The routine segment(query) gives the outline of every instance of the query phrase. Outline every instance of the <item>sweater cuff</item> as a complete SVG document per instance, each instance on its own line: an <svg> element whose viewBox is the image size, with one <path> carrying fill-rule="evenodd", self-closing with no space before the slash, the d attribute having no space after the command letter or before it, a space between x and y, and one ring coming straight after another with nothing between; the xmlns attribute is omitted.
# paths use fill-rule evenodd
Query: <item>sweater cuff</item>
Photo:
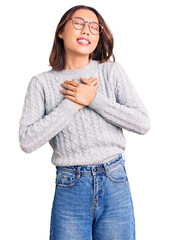
<svg viewBox="0 0 169 240"><path fill-rule="evenodd" d="M61 110L61 112L63 111L64 113L69 115L70 114L76 114L74 113L78 112L79 109L78 108L71 100L64 98L66 99L63 99L61 103L58 105L57 110Z"/></svg>
<svg viewBox="0 0 169 240"><path fill-rule="evenodd" d="M97 110L101 109L100 110L107 106L107 104L105 104L109 102L110 105L110 99L105 96L99 92L97 92L95 97L92 101L88 106L89 107L97 111Z"/></svg>

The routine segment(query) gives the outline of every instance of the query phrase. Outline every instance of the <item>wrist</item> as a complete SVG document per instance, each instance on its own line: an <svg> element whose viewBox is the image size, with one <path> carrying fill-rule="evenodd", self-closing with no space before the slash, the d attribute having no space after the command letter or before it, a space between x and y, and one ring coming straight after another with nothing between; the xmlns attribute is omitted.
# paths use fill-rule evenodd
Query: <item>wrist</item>
<svg viewBox="0 0 169 240"><path fill-rule="evenodd" d="M96 91L94 96L88 105L92 104L91 103L95 98L97 94L97 93Z"/></svg>

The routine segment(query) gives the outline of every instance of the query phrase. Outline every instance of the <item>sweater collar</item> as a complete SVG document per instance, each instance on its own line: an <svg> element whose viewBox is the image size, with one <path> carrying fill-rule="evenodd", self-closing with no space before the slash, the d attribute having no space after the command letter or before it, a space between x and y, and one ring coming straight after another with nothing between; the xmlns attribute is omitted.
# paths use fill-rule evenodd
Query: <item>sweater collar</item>
<svg viewBox="0 0 169 240"><path fill-rule="evenodd" d="M67 76L71 77L69 76L79 75L83 76L84 73L89 72L93 69L94 65L99 61L91 59L90 60L89 64L84 67L76 69L68 70L60 70L62 71L56 70L49 70L51 71L58 74L60 76Z"/></svg>

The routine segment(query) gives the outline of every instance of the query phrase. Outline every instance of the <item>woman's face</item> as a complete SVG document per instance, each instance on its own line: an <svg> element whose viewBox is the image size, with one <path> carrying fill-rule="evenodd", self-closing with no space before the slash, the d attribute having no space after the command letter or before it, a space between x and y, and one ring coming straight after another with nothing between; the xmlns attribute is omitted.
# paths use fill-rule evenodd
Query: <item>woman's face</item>
<svg viewBox="0 0 169 240"><path fill-rule="evenodd" d="M84 55L88 55L92 53L95 49L97 46L99 39L99 34L97 35L92 34L89 29L89 23L86 23L85 27L83 29L79 30L73 27L72 20L69 20L66 24L64 29L63 32L58 34L59 37L63 39L64 46L66 54L71 54ZM79 9L71 16L74 17L81 17L85 20L90 22L93 21L97 22L98 24L98 19L94 12L84 9ZM81 37L83 37L89 39L90 43L90 44L85 46L78 43L77 39Z"/></svg>

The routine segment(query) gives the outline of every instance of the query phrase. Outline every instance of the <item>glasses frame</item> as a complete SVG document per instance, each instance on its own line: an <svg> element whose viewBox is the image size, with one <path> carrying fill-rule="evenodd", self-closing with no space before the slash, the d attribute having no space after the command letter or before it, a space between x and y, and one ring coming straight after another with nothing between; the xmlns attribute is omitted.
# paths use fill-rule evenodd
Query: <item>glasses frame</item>
<svg viewBox="0 0 169 240"><path fill-rule="evenodd" d="M98 35L103 31L104 27L100 24L94 21L90 21L92 22L87 21L81 17L72 17L70 18L66 21L72 20L72 24L75 29L80 30L84 29L86 25L86 23L89 23L89 28L90 32L94 35ZM78 29L74 26L73 21L73 20L77 18L83 20L85 24L84 25L81 29ZM98 24L101 28L100 32L98 34L94 34L91 30L91 24L94 23Z"/></svg>

